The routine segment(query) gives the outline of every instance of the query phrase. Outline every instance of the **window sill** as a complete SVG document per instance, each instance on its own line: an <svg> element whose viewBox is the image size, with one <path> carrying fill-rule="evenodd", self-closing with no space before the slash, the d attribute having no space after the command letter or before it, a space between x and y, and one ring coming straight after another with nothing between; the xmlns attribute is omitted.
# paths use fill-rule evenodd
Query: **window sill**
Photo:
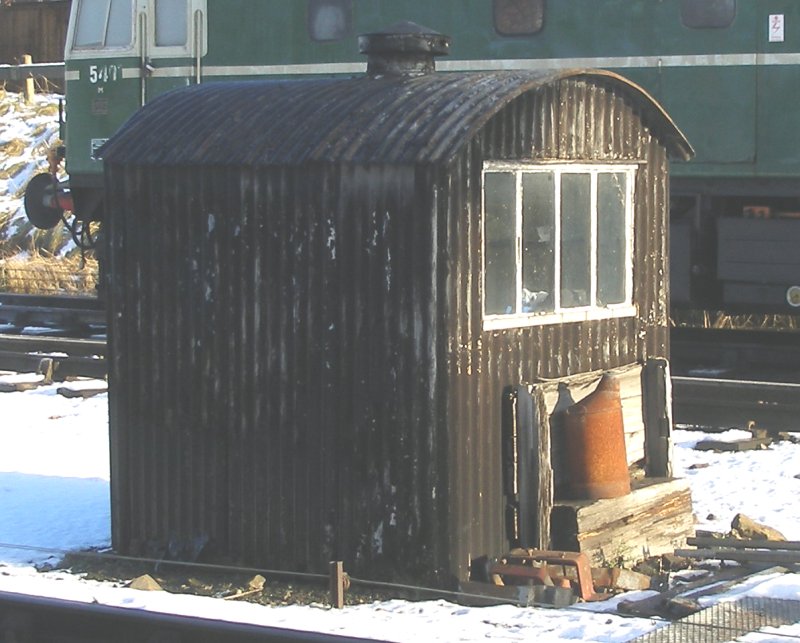
<svg viewBox="0 0 800 643"><path fill-rule="evenodd" d="M540 315L532 314L508 315L497 315L484 317L483 324L483 330L487 331L494 330L502 330L565 323L582 322L635 316L637 311L635 305L621 305L616 307L606 308L598 308L570 310Z"/></svg>

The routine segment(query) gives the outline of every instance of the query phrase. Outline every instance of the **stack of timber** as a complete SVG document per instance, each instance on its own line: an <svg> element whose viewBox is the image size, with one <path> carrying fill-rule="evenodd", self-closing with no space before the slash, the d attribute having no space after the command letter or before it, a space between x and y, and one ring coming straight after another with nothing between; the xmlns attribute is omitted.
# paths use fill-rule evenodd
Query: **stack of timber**
<svg viewBox="0 0 800 643"><path fill-rule="evenodd" d="M789 566L795 566L800 565L800 541L789 541L704 537L695 537L687 539L687 544L698 549L676 549L676 555L688 558L700 559L728 560L751 565L774 564Z"/></svg>
<svg viewBox="0 0 800 643"><path fill-rule="evenodd" d="M554 548L587 553L594 565L612 560L640 560L647 557L673 552L678 547L682 547L693 530L692 504L689 483L684 479L646 478L635 483L630 494L621 497L588 501L556 501L551 512L551 531Z"/></svg>

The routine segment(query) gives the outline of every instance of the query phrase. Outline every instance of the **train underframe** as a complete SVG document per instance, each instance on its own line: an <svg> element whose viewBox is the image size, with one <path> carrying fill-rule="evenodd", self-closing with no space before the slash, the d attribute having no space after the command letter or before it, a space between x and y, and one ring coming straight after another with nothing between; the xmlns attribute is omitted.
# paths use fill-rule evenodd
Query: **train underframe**
<svg viewBox="0 0 800 643"><path fill-rule="evenodd" d="M678 178L673 180L671 198L670 279L673 316L679 319L686 316L687 311L717 311L728 316L753 315L764 317L788 316L789 320L800 313L800 184L791 180L690 180Z"/></svg>
<svg viewBox="0 0 800 643"><path fill-rule="evenodd" d="M687 180L673 179L671 197L670 258L671 316L672 323L670 360L672 375L702 377L704 386L723 395L725 402L718 408L705 400L714 413L726 407L727 424L739 426L786 427L795 425L795 409L771 398L777 381L792 387L800 382L796 346L800 323L800 187L792 180ZM694 406L683 408L685 388L678 387L675 394L676 418L693 418L693 423L701 422ZM751 396L765 396L757 405L752 403ZM770 383L755 386L754 381ZM733 398L724 397L732 390Z"/></svg>

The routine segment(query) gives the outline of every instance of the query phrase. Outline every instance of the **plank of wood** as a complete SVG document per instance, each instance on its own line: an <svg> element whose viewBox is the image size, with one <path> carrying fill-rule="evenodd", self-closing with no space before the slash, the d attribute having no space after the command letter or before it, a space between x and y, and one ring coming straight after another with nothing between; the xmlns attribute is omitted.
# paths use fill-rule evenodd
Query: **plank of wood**
<svg viewBox="0 0 800 643"><path fill-rule="evenodd" d="M703 440L697 443L694 448L697 450L706 451L735 452L747 451L760 449L770 445L773 440L770 438L750 438L733 441L711 440Z"/></svg>
<svg viewBox="0 0 800 643"><path fill-rule="evenodd" d="M717 548L750 549L759 549L789 551L800 551L800 541L785 541L763 540L728 538L698 537L689 537L686 544L702 548Z"/></svg>
<svg viewBox="0 0 800 643"><path fill-rule="evenodd" d="M703 559L730 560L738 562L769 563L787 565L800 564L800 551L779 551L749 550L714 548L692 550L688 549L676 549L675 554L686 558Z"/></svg>

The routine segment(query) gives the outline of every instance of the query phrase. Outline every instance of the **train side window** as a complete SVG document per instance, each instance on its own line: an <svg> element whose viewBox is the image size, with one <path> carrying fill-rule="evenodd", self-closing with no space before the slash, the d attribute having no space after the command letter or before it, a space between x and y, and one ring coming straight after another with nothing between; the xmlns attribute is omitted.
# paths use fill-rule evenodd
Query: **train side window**
<svg viewBox="0 0 800 643"><path fill-rule="evenodd" d="M494 26L497 33L504 36L511 36L532 35L542 30L545 10L545 0L493 0L493 14Z"/></svg>
<svg viewBox="0 0 800 643"><path fill-rule="evenodd" d="M731 25L736 15L736 0L681 0L681 20L683 25L690 28L724 28Z"/></svg>
<svg viewBox="0 0 800 643"><path fill-rule="evenodd" d="M499 329L635 315L633 292L633 210L635 167L592 164L551 166L488 164L483 173L483 273L484 329Z"/></svg>
<svg viewBox="0 0 800 643"><path fill-rule="evenodd" d="M339 40L351 35L353 28L352 0L309 0L308 7L308 30L311 40L322 42Z"/></svg>
<svg viewBox="0 0 800 643"><path fill-rule="evenodd" d="M77 15L73 45L75 49L96 49L108 47L121 48L131 46L133 31L133 8L131 0L78 0L80 3L77 10Z"/></svg>
<svg viewBox="0 0 800 643"><path fill-rule="evenodd" d="M155 45L160 47L165 46L184 46L187 41L187 0L155 0Z"/></svg>

